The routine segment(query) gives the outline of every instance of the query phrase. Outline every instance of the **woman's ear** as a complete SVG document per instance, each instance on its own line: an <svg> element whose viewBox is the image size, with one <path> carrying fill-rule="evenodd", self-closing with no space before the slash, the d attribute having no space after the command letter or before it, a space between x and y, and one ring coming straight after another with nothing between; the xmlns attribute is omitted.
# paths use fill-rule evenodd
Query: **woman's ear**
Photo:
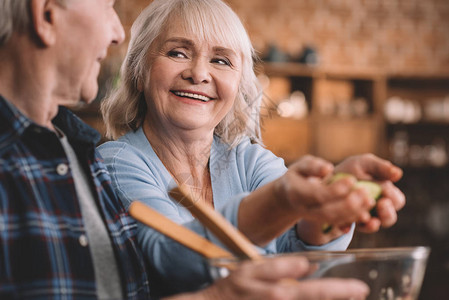
<svg viewBox="0 0 449 300"><path fill-rule="evenodd" d="M35 34L40 43L45 46L50 46L54 44L56 39L55 18L55 10L60 7L56 0L31 0L30 13L32 27Z"/></svg>

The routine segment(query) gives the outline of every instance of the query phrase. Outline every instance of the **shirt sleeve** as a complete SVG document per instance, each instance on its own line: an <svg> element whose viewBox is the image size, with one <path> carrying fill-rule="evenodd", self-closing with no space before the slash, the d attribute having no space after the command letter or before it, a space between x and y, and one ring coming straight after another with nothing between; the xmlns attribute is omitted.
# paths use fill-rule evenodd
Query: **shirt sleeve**
<svg viewBox="0 0 449 300"><path fill-rule="evenodd" d="M246 173L247 185L248 190L252 191L282 176L287 170L283 160L259 145L249 144L242 144L238 150L241 154L237 153L237 157L241 157L241 164L243 167L241 171ZM345 234L338 238L326 244L318 246L309 245L300 240L297 235L295 228L291 228L282 235L268 244L265 248L265 253L280 253L317 250L336 251L347 249L352 239L355 224L353 224L349 233Z"/></svg>
<svg viewBox="0 0 449 300"><path fill-rule="evenodd" d="M305 243L297 237L296 231L294 227L290 229L276 240L276 251L285 253L289 252L312 251L339 251L346 250L350 243L352 239L355 228L355 224L352 224L350 232L349 232L330 242L326 244L318 246L309 245Z"/></svg>

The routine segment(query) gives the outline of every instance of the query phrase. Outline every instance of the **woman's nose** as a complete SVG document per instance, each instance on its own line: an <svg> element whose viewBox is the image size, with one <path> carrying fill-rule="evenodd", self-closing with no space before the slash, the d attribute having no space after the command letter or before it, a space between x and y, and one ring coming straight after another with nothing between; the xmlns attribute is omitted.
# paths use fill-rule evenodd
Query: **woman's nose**
<svg viewBox="0 0 449 300"><path fill-rule="evenodd" d="M193 84L208 83L210 82L212 78L210 72L210 66L208 60L201 58L197 58L199 59L192 60L191 62L182 73L182 78L186 80L191 80Z"/></svg>

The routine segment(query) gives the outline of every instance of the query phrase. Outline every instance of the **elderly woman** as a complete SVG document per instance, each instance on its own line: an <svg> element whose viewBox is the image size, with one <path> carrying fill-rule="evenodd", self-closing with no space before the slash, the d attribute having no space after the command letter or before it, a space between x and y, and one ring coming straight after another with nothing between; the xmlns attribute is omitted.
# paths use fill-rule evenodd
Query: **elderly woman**
<svg viewBox="0 0 449 300"><path fill-rule="evenodd" d="M396 211L404 205L404 196L391 182L400 179L402 172L391 164L372 155L367 155L349 158L335 168L328 162L308 156L300 160L287 169L283 161L261 146L259 122L259 107L262 93L253 70L254 51L247 34L236 14L220 0L155 0L139 16L132 28L130 45L122 68L120 86L102 103L102 112L106 123L108 136L118 140L103 144L99 149L111 174L115 188L127 208L133 200L140 200L177 222L186 226L219 244L217 240L199 224L185 208L170 199L168 192L176 184L188 184L199 200L210 204L244 233L264 253L312 250L342 250L348 247L354 228L350 223L359 222L363 231L374 232L381 226L389 226L396 222ZM150 228L139 226L138 241L147 257L151 275L152 291L158 296L196 289L210 281L205 262L197 255ZM373 219L368 212L376 203L363 189L354 188L354 179L346 178L329 185L323 179L335 171L351 172L359 178L379 180L382 184L384 197L377 203L378 217ZM322 233L322 223L334 224L332 233Z"/></svg>

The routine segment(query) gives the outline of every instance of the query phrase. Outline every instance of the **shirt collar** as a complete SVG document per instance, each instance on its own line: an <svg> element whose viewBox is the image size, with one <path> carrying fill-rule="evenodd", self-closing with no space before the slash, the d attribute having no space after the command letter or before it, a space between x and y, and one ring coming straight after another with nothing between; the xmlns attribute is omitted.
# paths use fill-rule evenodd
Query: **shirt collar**
<svg viewBox="0 0 449 300"><path fill-rule="evenodd" d="M22 135L29 126L31 125L32 121L24 115L13 105L0 95L0 148L3 148L10 144L11 144L12 140Z"/></svg>
<svg viewBox="0 0 449 300"><path fill-rule="evenodd" d="M60 105L57 116L52 120L53 124L54 124L64 132L70 140L74 140L85 143L94 144L94 145L98 143L101 137L101 136L96 130L89 126L85 123L78 117L72 112L68 109Z"/></svg>
<svg viewBox="0 0 449 300"><path fill-rule="evenodd" d="M43 127L35 123L16 108L12 103L8 102L5 98L0 95L0 148L9 145L15 139L23 135L29 126ZM67 108L60 106L56 117L51 121L66 134L70 140L82 142L95 145L100 139L100 134L82 121Z"/></svg>

